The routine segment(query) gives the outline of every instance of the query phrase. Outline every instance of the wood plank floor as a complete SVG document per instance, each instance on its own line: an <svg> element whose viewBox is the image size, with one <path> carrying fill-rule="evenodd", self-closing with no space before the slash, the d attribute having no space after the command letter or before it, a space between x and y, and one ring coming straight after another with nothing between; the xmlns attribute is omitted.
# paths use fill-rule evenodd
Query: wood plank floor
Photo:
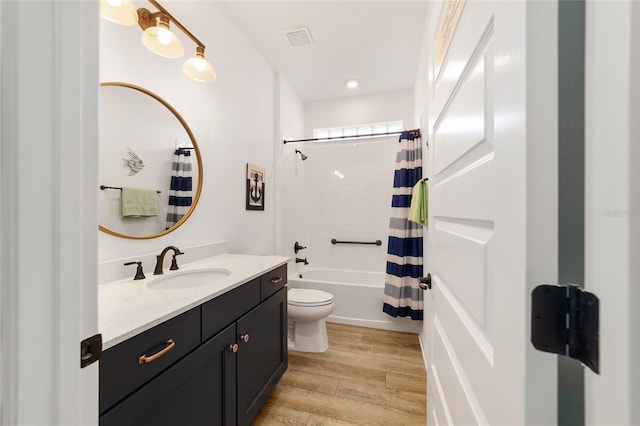
<svg viewBox="0 0 640 426"><path fill-rule="evenodd" d="M411 334L331 323L327 323L329 351L319 354L290 351L288 368L269 399L255 420L254 425L306 425L321 426L378 425L382 426L399 425L426 425L426 374L417 334Z"/></svg>

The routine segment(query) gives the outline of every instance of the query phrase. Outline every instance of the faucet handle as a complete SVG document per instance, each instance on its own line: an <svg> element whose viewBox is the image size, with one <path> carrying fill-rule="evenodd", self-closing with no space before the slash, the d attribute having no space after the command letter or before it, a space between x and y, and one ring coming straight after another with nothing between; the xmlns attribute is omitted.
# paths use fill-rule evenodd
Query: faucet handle
<svg viewBox="0 0 640 426"><path fill-rule="evenodd" d="M177 264L176 256L184 254L183 252L179 251L180 252L176 252L172 257L172 262L170 268L170 270L178 270L179 268Z"/></svg>
<svg viewBox="0 0 640 426"><path fill-rule="evenodd" d="M124 266L133 265L133 264L137 264L137 268L136 273L134 280L139 280L144 279L146 278L144 274L141 261L132 261L134 262L130 262L124 263Z"/></svg>
<svg viewBox="0 0 640 426"><path fill-rule="evenodd" d="M294 253L297 254L298 252L299 251L307 248L306 246L302 246L296 241L294 245Z"/></svg>

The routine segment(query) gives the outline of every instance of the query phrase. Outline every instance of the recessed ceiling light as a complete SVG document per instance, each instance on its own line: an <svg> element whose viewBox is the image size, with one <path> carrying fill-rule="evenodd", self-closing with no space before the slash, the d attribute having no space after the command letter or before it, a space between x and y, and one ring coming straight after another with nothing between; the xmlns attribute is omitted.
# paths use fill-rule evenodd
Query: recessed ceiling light
<svg viewBox="0 0 640 426"><path fill-rule="evenodd" d="M358 80L352 79L348 80L345 83L348 88L353 89L357 87L358 87L359 83Z"/></svg>

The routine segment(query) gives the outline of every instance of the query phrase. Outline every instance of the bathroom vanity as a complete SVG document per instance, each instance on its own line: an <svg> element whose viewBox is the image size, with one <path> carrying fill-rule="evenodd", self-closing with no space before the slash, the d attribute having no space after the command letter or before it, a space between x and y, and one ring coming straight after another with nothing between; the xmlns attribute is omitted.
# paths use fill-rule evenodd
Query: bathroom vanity
<svg viewBox="0 0 640 426"><path fill-rule="evenodd" d="M127 280L122 282L106 284L100 288L100 321L106 349L100 362L100 425L250 425L287 367L287 304L286 293L287 271L286 258L271 256L224 255L198 262L181 269L181 274L216 268L227 270L229 275L210 284L157 290L150 282Z"/></svg>

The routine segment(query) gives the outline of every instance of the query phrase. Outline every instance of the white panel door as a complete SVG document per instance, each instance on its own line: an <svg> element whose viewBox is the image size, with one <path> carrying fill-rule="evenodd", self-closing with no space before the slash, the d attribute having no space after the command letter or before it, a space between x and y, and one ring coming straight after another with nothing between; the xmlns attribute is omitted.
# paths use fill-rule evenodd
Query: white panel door
<svg viewBox="0 0 640 426"><path fill-rule="evenodd" d="M80 341L98 333L97 303L97 194L98 136L97 113L99 80L98 63L99 2L57 0L53 1L0 1L3 19L0 29L2 39L0 135L2 140L0 203L0 291L2 295L1 384L0 425L98 425L98 362L80 368Z"/></svg>
<svg viewBox="0 0 640 426"><path fill-rule="evenodd" d="M430 338L428 345L428 424L485 425L553 424L556 417L556 358L548 354L536 353L529 342L529 317L530 291L536 284L553 283L557 275L557 174L556 169L557 123L557 34L553 23L557 21L557 5L552 2L481 2L467 1L442 65L435 59L436 39L444 3L434 9L429 28L433 43L430 47L428 100L429 108L427 163L430 197L430 227L425 256L434 287L425 294L430 307L425 322Z"/></svg>
<svg viewBox="0 0 640 426"><path fill-rule="evenodd" d="M638 3L634 1L604 2L587 0L586 8L585 108L585 288L600 298L599 311L600 375L585 368L585 420L587 425L636 425L640 423L639 388L640 377L638 344L640 335L639 328L638 227L640 219L638 208L638 119L640 98L639 39L638 25L640 20Z"/></svg>

